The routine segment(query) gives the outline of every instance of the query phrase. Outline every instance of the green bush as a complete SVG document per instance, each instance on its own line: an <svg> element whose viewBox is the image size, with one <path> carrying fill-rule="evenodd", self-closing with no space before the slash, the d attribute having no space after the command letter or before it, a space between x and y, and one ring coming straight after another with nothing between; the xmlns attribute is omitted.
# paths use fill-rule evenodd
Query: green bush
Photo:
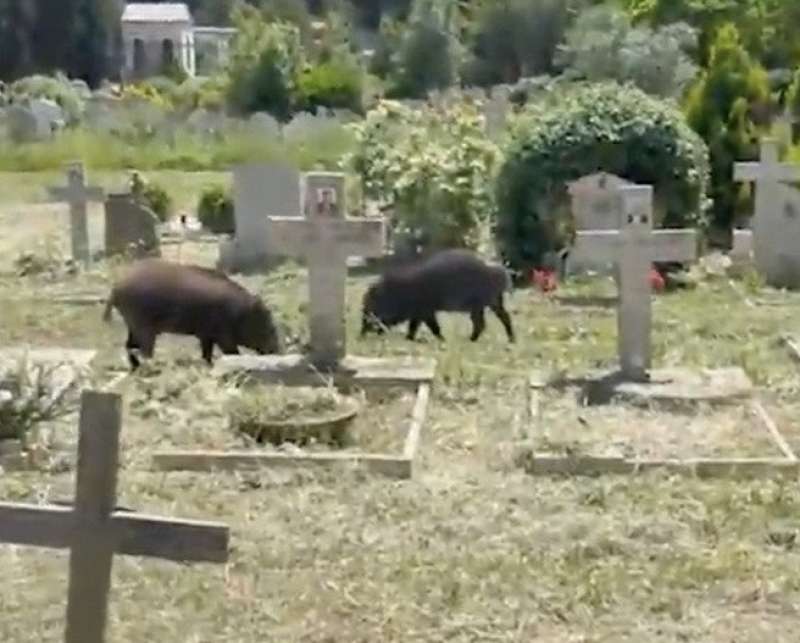
<svg viewBox="0 0 800 643"><path fill-rule="evenodd" d="M332 60L310 68L301 75L298 82L298 103L301 110L314 110L318 107L337 108L349 109L360 114L363 110L362 102L364 77L362 71L354 62L348 61Z"/></svg>
<svg viewBox="0 0 800 643"><path fill-rule="evenodd" d="M463 105L441 110L413 110L391 101L385 101L368 113L365 122L357 126L357 150L352 160L356 172L361 176L365 196L391 206L394 211L393 229L396 233L417 237L428 247L477 247L480 241L481 225L490 221L495 211L492 182L498 150L485 136L483 119L474 105Z"/></svg>
<svg viewBox="0 0 800 643"><path fill-rule="evenodd" d="M600 170L615 174L636 183L652 185L655 192L657 221L666 227L705 224L706 194L708 175L707 149L702 140L688 127L679 111L672 104L659 101L632 86L605 83L596 85L579 84L559 90L529 105L512 126L497 184L498 217L496 235L504 259L512 268L523 269L539 265L545 254L563 247L571 225L566 188L569 182Z"/></svg>
<svg viewBox="0 0 800 643"><path fill-rule="evenodd" d="M52 100L58 104L64 111L68 124L78 123L82 115L84 107L84 102L78 91L72 86L66 76L59 73L52 77L40 75L29 76L18 80L9 87L9 94L16 98L40 98Z"/></svg>
<svg viewBox="0 0 800 643"><path fill-rule="evenodd" d="M233 44L227 72L229 77L227 95L228 103L237 111L244 114L260 111L269 112L279 119L285 120L289 118L296 89L296 82L304 65L304 54L298 29L293 25L277 21L269 24L255 8L242 5L237 9L234 19L237 31Z"/></svg>
<svg viewBox="0 0 800 643"><path fill-rule="evenodd" d="M146 206L153 211L161 222L167 221L172 211L173 205L172 198L164 188L156 183L147 182L142 186L138 197L142 202Z"/></svg>
<svg viewBox="0 0 800 643"><path fill-rule="evenodd" d="M205 229L216 234L233 234L235 230L234 205L232 196L229 190L219 185L206 187L201 194L197 209L199 221Z"/></svg>
<svg viewBox="0 0 800 643"><path fill-rule="evenodd" d="M711 159L711 196L713 200L713 223L722 230L729 230L737 214L748 210L742 187L733 181L733 166L735 162L755 157L761 125L766 123L771 105L771 100L767 73L750 56L742 45L736 28L731 24L721 27L712 45L709 64L687 96L685 110L689 124L701 135L708 145Z"/></svg>

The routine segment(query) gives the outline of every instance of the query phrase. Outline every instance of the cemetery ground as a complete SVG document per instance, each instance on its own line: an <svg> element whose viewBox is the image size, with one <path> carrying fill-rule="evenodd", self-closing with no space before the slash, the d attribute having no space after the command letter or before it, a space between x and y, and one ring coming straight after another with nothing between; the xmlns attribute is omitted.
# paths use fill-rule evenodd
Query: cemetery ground
<svg viewBox="0 0 800 643"><path fill-rule="evenodd" d="M156 473L151 470L150 455L166 447L196 448L234 444L223 412L224 392L201 361L197 341L160 337L155 361L125 383L119 503L143 512L219 521L231 525L232 557L227 568L115 557L108 641L682 641L792 641L799 618L800 586L798 546L800 495L795 480L698 479L655 471L637 476L531 477L516 464L530 437L524 411L529 371L580 370L614 362L617 351L614 309L564 306L530 290L517 290L508 300L519 342L509 346L497 320L489 316L485 336L472 345L466 316L443 316L444 345L423 330L417 343L408 343L399 327L382 338L358 338L360 300L369 276L348 278L348 345L354 355L436 357L438 368L413 480L397 481L352 470L287 469L231 474ZM781 306L748 306L724 278L705 280L695 289L655 297L653 339L655 364L744 368L792 449L800 451L800 372L778 340L782 334L799 331L800 297L761 290L760 297L781 300ZM558 445L603 445L606 437L670 455L779 456L762 427L735 410L660 413L619 409L577 409L564 397L545 416L548 439ZM108 292L109 267L79 277L12 277L4 264L0 278L0 346L20 344L98 349L97 376L124 368L122 322L102 323L102 307L61 303L55 294ZM1 546L0 641L60 641L63 630L67 559L63 551ZM305 341L306 274L288 264L271 275L240 278L270 303L293 348ZM0 499L17 502L57 501L72 498L72 473L59 471L0 474ZM214 264L216 245L188 243L180 250L182 259ZM0 257L14 256L24 230L0 237ZM613 294L607 281L575 285L574 293ZM69 445L78 427L76 418L59 424L57 439ZM390 426L391 409L370 409L374 426ZM164 256L176 258L179 248L165 245Z"/></svg>

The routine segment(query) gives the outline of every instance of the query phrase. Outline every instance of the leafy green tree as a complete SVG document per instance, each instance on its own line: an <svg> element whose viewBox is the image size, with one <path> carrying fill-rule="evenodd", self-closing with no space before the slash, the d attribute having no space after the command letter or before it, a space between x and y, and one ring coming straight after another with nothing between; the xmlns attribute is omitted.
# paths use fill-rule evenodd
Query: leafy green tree
<svg viewBox="0 0 800 643"><path fill-rule="evenodd" d="M579 7L586 3L582 0L485 0L476 4L469 16L470 20L466 38L470 54L464 70L465 81L469 84L488 85L504 82L509 83L516 82L520 77L554 73L554 58L558 44L562 39L572 14Z"/></svg>
<svg viewBox="0 0 800 643"><path fill-rule="evenodd" d="M456 82L460 52L458 36L459 9L457 0L415 0L409 20L408 26L398 50L392 60L391 96L398 97L424 98L431 90L446 88Z"/></svg>
<svg viewBox="0 0 800 643"><path fill-rule="evenodd" d="M31 3L25 3L18 0L0 0L0 79L8 81L13 80L31 72L33 68L32 33L36 15L36 6Z"/></svg>
<svg viewBox="0 0 800 643"><path fill-rule="evenodd" d="M667 97L680 97L686 87L695 77L697 70L688 53L696 46L696 32L684 23L675 23L654 29L644 26L634 28L628 16L614 7L599 6L583 11L567 33L564 45L560 49L558 59L573 75L590 81L613 80L620 82L630 81L649 93Z"/></svg>
<svg viewBox="0 0 800 643"><path fill-rule="evenodd" d="M770 109L770 96L767 75L763 68L753 60L742 44L738 31L733 24L726 24L720 28L712 45L708 69L704 71L688 95L685 108L689 123L703 138L709 146L711 158L711 196L713 200L713 219L716 226L725 230L730 228L736 214L743 206L740 197L740 190L733 180L733 164L753 154L760 127L765 121Z"/></svg>
<svg viewBox="0 0 800 643"><path fill-rule="evenodd" d="M238 30L232 46L228 68L229 84L227 95L229 104L239 113L248 113L256 111L267 111L280 119L287 119L290 115L298 77L305 64L305 56L298 27L280 21L267 22L257 9L241 5L234 14L234 23Z"/></svg>

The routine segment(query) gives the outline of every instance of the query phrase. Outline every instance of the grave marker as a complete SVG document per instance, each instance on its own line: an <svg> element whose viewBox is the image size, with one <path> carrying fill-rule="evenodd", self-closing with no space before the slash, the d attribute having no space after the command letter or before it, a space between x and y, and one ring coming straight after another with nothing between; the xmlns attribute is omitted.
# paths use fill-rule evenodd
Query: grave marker
<svg viewBox="0 0 800 643"><path fill-rule="evenodd" d="M70 207L70 226L71 248L73 260L88 266L91 257L90 252L89 235L87 213L87 204L91 201L101 201L105 198L102 188L86 185L83 163L73 162L66 167L67 185L50 187L48 191L51 197L55 200L68 202Z"/></svg>
<svg viewBox="0 0 800 643"><path fill-rule="evenodd" d="M619 231L610 230L578 232L574 252L591 259L617 263L619 276L618 347L622 376L631 380L646 381L651 365L651 347L650 343L652 308L649 274L653 261L686 261L696 258L696 234L694 230L652 230L653 208L653 192L651 186L627 186L619 189L618 207L622 213L622 223Z"/></svg>
<svg viewBox="0 0 800 643"><path fill-rule="evenodd" d="M150 209L137 202L133 195L124 193L122 194L109 194L105 203L105 248L106 256L112 256L120 254L129 254L135 257L154 256L160 256L159 238L157 232L158 218Z"/></svg>
<svg viewBox="0 0 800 643"><path fill-rule="evenodd" d="M302 178L297 169L279 164L248 164L234 167L234 211L236 232L234 241L222 245L220 263L225 269L248 271L268 267L271 259L276 256L272 242L268 216L274 216L302 218L301 196Z"/></svg>
<svg viewBox="0 0 800 643"><path fill-rule="evenodd" d="M228 562L229 529L221 523L175 520L115 510L121 417L121 397L113 394L86 391L82 394L76 490L74 508L0 503L0 543L64 549L70 548L70 565L65 643L102 643L107 619L107 608L114 554L154 557L180 562Z"/></svg>
<svg viewBox="0 0 800 643"><path fill-rule="evenodd" d="M568 189L576 231L619 230L621 214L618 206L617 193L621 187L633 185L632 183L610 173L601 172L583 177L569 184ZM568 259L567 272L574 273L590 270L607 271L608 264L601 262L594 262L587 258L582 261L578 258L570 255Z"/></svg>
<svg viewBox="0 0 800 643"><path fill-rule="evenodd" d="M311 353L311 363L320 370L335 370L346 351L345 330L345 287L348 256L377 257L382 255L384 243L384 222L380 220L353 220L345 217L346 210L344 175L333 173L309 173L306 177L306 197L305 218L291 217L271 217L268 232L272 236L275 250L292 257L302 257L307 260L309 276Z"/></svg>
<svg viewBox="0 0 800 643"><path fill-rule="evenodd" d="M753 233L753 253L757 269L771 286L796 288L800 286L800 192L784 183L800 181L800 167L778 162L778 143L773 139L765 139L761 141L760 162L738 163L734 165L734 177L736 181L755 183L755 210L752 227Z"/></svg>

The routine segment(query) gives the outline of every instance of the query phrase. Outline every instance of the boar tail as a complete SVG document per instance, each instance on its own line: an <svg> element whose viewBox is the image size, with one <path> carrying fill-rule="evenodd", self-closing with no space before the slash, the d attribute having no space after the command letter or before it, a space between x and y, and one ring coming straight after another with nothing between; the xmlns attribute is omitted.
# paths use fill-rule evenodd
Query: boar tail
<svg viewBox="0 0 800 643"><path fill-rule="evenodd" d="M103 315L103 321L107 323L111 322L112 310L115 303L113 293L109 297L106 304Z"/></svg>

